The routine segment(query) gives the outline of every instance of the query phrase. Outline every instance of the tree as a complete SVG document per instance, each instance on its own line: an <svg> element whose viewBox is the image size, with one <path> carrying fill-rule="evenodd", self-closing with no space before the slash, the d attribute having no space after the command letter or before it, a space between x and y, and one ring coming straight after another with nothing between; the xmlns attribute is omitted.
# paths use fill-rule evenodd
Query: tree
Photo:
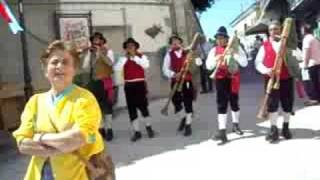
<svg viewBox="0 0 320 180"><path fill-rule="evenodd" d="M209 8L214 4L215 0L191 0L192 3L196 11L201 12L205 11Z"/></svg>

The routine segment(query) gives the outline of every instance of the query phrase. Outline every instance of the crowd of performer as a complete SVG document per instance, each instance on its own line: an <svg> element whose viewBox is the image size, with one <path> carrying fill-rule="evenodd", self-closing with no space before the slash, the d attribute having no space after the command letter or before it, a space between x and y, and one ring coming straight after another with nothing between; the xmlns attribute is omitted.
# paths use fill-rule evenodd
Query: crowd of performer
<svg viewBox="0 0 320 180"><path fill-rule="evenodd" d="M146 72L150 65L148 57L139 50L140 45L134 38L128 38L123 44L124 55L116 61L112 51L109 47L106 39L101 33L97 32L90 38L91 46L87 49L83 62L82 69L78 75L76 83L89 89L95 96L104 115L100 128L100 132L107 141L113 140L114 134L112 127L112 107L115 101L113 71L123 71L124 89L129 118L132 128L132 134L131 141L135 142L143 137L139 125L144 124L148 137L152 138L156 135L151 124L152 118L148 106ZM218 131L214 136L215 140L220 140L223 144L228 142L227 131L228 108L230 103L232 126L232 132L241 135L245 134L240 127L240 106L239 102L240 80L240 70L248 66L248 54L241 43L238 48L231 53L225 53L230 38L225 27L221 26L215 35L216 44L212 47L202 38L201 42L196 51L200 52L195 63L201 71L201 77L202 93L208 93L213 91L213 82L215 83ZM162 69L164 75L169 79L171 90L178 83L183 82L181 91L174 91L172 102L174 109L174 117L170 117L178 122L177 131L182 132L184 136L192 136L192 123L194 116L195 86L191 69L183 75L183 69L188 57L189 49L184 47L183 39L177 35L173 35L168 41L168 50L164 57ZM271 91L266 110L271 126L270 131L265 138L272 143L278 141L280 135L287 139L291 139L292 135L289 126L291 116L293 115L295 76L288 61L283 61L279 78L280 88ZM309 75L307 91L310 99L305 105L317 105L320 101L319 73L320 69L320 41L312 35L312 27L306 23L302 31L304 35L302 50L301 69L308 70ZM264 76L265 90L272 75L281 43L280 38L283 26L278 22L271 22L268 28L268 36L256 49L254 63L256 71ZM277 122L280 113L283 117L282 131L279 133ZM279 104L283 112L279 113ZM292 51L288 49L288 54Z"/></svg>
<svg viewBox="0 0 320 180"><path fill-rule="evenodd" d="M150 66L149 58L140 49L141 45L133 38L128 38L123 44L123 55L116 60L107 40L102 33L96 32L89 38L90 44L81 47L73 42L58 40L54 41L45 49L40 58L43 74L47 79L51 88L46 92L33 95L28 101L22 114L20 127L13 133L20 153L33 156L26 174L26 179L43 179L47 180L60 179L96 179L115 179L114 165L111 157L105 149L103 138L107 141L112 141L116 135L113 128L113 107L115 103L118 88L115 82L115 72L121 72L123 79L123 85L131 131L130 141L135 142L143 138L141 127L143 124L148 138L154 138L157 134L152 125L152 115L149 110L148 93L147 70ZM197 95L194 69L201 70L201 77L202 93L213 92L213 82L215 84L218 132L212 137L222 145L228 142L227 131L229 104L232 123L232 133L242 136L245 132L240 127L240 80L241 70L249 67L248 54L236 34L230 37L225 27L221 26L217 31L214 37L217 43L212 47L208 46L205 40L196 34L190 46L184 46L184 41L180 36L174 35L169 38L167 51L163 58L163 64L161 69L170 82L168 86L170 93L167 105L171 102L174 108L173 117L167 117L178 122L177 131L189 138L193 133L192 124L194 117L194 104ZM279 142L280 136L287 140L292 139L293 135L290 129L290 121L294 113L295 88L298 82L303 81L309 100L304 104L308 106L320 104L320 39L313 34L313 25L305 23L301 29L303 37L302 51L298 48L294 39L290 39L292 18L287 18L283 26L278 21L272 21L268 26L267 38L263 41L257 37L256 49L254 63L255 70L263 76L264 91L265 97L257 117L270 121L270 129L266 137L266 141L273 143ZM281 113L283 117L283 124L279 133L278 120ZM166 115L169 106L165 106L161 112Z"/></svg>

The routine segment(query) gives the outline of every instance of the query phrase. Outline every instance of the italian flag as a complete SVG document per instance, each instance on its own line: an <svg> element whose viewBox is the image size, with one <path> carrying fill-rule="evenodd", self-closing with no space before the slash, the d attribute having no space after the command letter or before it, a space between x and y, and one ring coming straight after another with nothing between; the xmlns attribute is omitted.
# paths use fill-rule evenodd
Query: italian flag
<svg viewBox="0 0 320 180"><path fill-rule="evenodd" d="M22 27L20 25L12 12L9 7L6 1L4 0L0 0L0 18L1 18L8 24L10 29L13 34L17 34L19 31L23 31Z"/></svg>

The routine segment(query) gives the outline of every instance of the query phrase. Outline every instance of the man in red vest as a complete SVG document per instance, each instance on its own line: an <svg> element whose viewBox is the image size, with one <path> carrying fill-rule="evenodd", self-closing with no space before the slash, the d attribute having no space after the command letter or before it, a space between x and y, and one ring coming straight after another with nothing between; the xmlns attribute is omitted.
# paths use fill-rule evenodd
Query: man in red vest
<svg viewBox="0 0 320 180"><path fill-rule="evenodd" d="M180 120L180 124L178 128L178 132L184 131L184 136L188 136L192 135L192 128L191 128L193 109L193 104L194 92L192 80L192 75L189 71L185 77L185 83L184 81L182 92L176 92L173 97L172 100L175 110L175 114L176 118ZM169 38L170 49L167 53L164 59L163 67L163 71L164 75L171 79L171 89L182 75L180 72L186 60L187 55L187 51L183 49L183 39L175 35ZM183 113L183 106L185 110L185 113Z"/></svg>
<svg viewBox="0 0 320 180"><path fill-rule="evenodd" d="M140 121L138 118L138 111L139 109L143 117L141 120L145 123L147 133L149 138L154 138L154 132L151 125L151 118L148 107L147 90L146 80L145 73L145 69L149 68L149 61L146 55L144 55L138 51L140 45L133 38L129 38L123 43L123 47L126 52L126 56L119 59L117 63L114 68L117 71L123 71L124 75L124 82L125 80L124 88L130 120L134 131L134 133L131 139L134 142L142 138L142 135L140 129Z"/></svg>
<svg viewBox="0 0 320 180"><path fill-rule="evenodd" d="M283 110L283 117L284 121L281 135L286 139L291 139L292 135L289 129L289 123L290 117L293 111L294 95L293 88L294 82L292 76L290 75L288 67L285 61L283 61L282 67L280 75L280 89L272 91L269 99L268 106L269 119L271 123L271 129L269 134L267 135L266 140L272 143L279 141L279 134L277 124L279 103L281 102L281 106ZM265 76L265 83L266 85L272 73L272 69L276 60L277 52L279 52L280 44L281 26L279 22L272 22L269 26L269 36L268 40L264 42L259 51L256 58L255 64L258 71Z"/></svg>
<svg viewBox="0 0 320 180"><path fill-rule="evenodd" d="M206 64L208 70L218 69L215 79L216 79L216 87L217 93L216 97L218 112L218 120L219 132L214 138L222 141L222 145L228 141L226 133L228 104L230 103L233 126L232 131L240 135L244 134L243 133L239 126L240 109L239 104L240 75L239 66L245 67L248 63L245 54L241 48L239 47L238 53L234 51L232 55L224 57L223 58L223 54L228 43L229 36L228 36L226 28L222 26L218 30L215 36L217 44L209 53L208 58ZM218 67L216 67L218 61L223 61L224 58L226 60Z"/></svg>

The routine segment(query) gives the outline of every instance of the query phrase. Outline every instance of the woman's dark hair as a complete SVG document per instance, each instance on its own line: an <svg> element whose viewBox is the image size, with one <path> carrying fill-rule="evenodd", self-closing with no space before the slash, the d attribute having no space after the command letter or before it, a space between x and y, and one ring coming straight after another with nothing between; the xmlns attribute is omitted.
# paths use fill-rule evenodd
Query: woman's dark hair
<svg viewBox="0 0 320 180"><path fill-rule="evenodd" d="M311 23L305 23L303 26L304 31L306 34L310 34L314 32L313 31L316 27L316 25Z"/></svg>

